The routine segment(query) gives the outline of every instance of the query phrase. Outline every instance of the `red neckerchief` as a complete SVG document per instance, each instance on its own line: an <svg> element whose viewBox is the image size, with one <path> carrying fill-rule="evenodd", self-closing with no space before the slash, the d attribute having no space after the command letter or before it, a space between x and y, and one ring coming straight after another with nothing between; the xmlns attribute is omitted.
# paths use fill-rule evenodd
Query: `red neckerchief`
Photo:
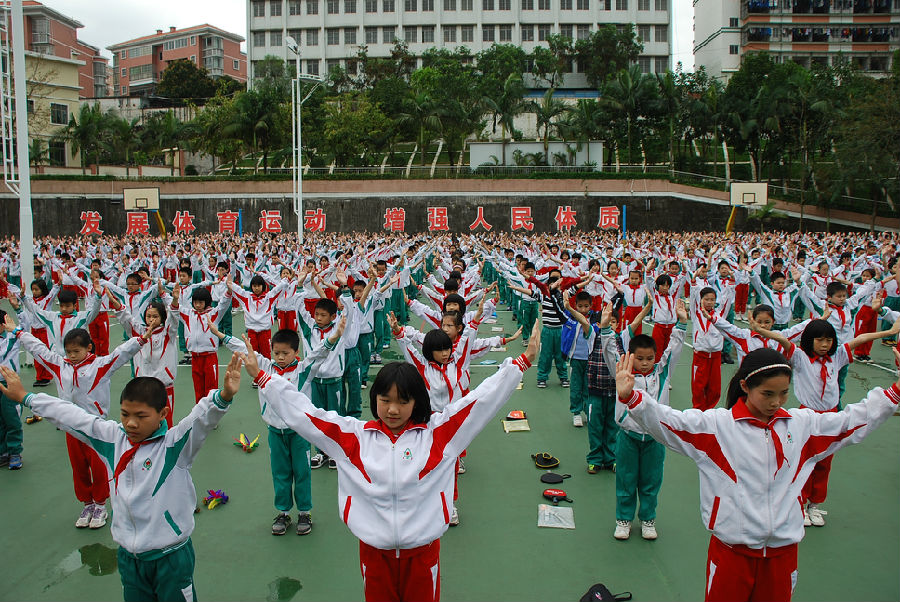
<svg viewBox="0 0 900 602"><path fill-rule="evenodd" d="M330 331L334 325L334 322L326 327L322 328L317 325L316 324L315 329L320 335L320 341L324 339L326 334L330 332Z"/></svg>
<svg viewBox="0 0 900 602"><path fill-rule="evenodd" d="M833 310L837 312L841 320L841 328L843 329L846 325L846 317L843 306L839 306L832 303L827 303Z"/></svg>
<svg viewBox="0 0 900 602"><path fill-rule="evenodd" d="M776 457L776 470L773 476L773 480L777 473L786 461L786 459L780 438L773 427L776 420L780 419L791 418L790 414L782 408L779 408L767 424L752 415L746 405L746 397L741 397L732 408L732 415L734 420L746 420L750 424L759 428L766 429L771 433Z"/></svg>
<svg viewBox="0 0 900 602"><path fill-rule="evenodd" d="M292 371L299 363L296 356L293 361L285 367L281 367L277 364L273 362L273 368L279 375L283 375L288 372Z"/></svg>
<svg viewBox="0 0 900 602"><path fill-rule="evenodd" d="M709 331L713 324L713 320L707 316L705 311L701 311L698 307L698 309L695 313L699 320L701 330L705 333ZM713 309L713 314L715 311Z"/></svg>
<svg viewBox="0 0 900 602"><path fill-rule="evenodd" d="M77 363L70 361L67 357L64 361L70 365L73 369L73 382L75 387L78 388L78 369L84 365L91 363L95 360L97 356L91 352L83 359Z"/></svg>
<svg viewBox="0 0 900 602"><path fill-rule="evenodd" d="M133 459L140 447L158 439L160 437L152 437L144 440L136 444L130 444L133 446L126 450L120 458L115 467L113 477L115 488L117 491L118 479L119 476Z"/></svg>
<svg viewBox="0 0 900 602"><path fill-rule="evenodd" d="M828 370L827 366L832 360L831 356L826 355L824 356L814 356L810 357L811 363L819 362L821 364L820 369L820 377L822 381L822 389L820 398L824 399L828 378Z"/></svg>
<svg viewBox="0 0 900 602"><path fill-rule="evenodd" d="M447 370L450 364L442 364L437 362L431 361L428 363L434 368L439 371L444 381L448 391L448 395L449 401L453 401L453 386L447 374ZM457 370L458 382L460 374Z"/></svg>

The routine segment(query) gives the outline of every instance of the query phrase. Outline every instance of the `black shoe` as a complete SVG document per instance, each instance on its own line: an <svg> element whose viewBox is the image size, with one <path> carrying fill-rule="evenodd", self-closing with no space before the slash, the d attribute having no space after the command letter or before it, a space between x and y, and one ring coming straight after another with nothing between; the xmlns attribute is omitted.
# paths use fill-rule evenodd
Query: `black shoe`
<svg viewBox="0 0 900 602"><path fill-rule="evenodd" d="M310 465L311 469L317 469L321 467L325 464L326 460L326 455L318 453L311 457L310 461Z"/></svg>
<svg viewBox="0 0 900 602"><path fill-rule="evenodd" d="M311 532L312 524L311 515L307 512L302 512L298 514L297 525L296 531L299 536L307 535Z"/></svg>
<svg viewBox="0 0 900 602"><path fill-rule="evenodd" d="M735 363L731 356L726 354L723 354L721 359L721 363L724 364L733 364Z"/></svg>
<svg viewBox="0 0 900 602"><path fill-rule="evenodd" d="M327 464L329 469L336 470L337 466L336 461L334 458L329 457L327 460Z"/></svg>
<svg viewBox="0 0 900 602"><path fill-rule="evenodd" d="M186 355L179 361L179 365L191 365L191 357Z"/></svg>
<svg viewBox="0 0 900 602"><path fill-rule="evenodd" d="M272 527L272 534L278 536L286 534L287 527L291 524L291 518L289 514L285 513L281 513L275 517Z"/></svg>

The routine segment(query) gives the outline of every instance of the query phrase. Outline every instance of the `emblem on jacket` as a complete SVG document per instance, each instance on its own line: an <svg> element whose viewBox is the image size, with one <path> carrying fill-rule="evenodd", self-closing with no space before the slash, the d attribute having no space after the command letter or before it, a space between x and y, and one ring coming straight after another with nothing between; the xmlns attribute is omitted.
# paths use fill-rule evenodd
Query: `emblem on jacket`
<svg viewBox="0 0 900 602"><path fill-rule="evenodd" d="M407 447L403 453L403 459L406 460L411 460L412 458L412 454L410 449L408 448Z"/></svg>
<svg viewBox="0 0 900 602"><path fill-rule="evenodd" d="M150 458L148 458L143 462L142 469L145 470L149 470L152 466L152 462Z"/></svg>

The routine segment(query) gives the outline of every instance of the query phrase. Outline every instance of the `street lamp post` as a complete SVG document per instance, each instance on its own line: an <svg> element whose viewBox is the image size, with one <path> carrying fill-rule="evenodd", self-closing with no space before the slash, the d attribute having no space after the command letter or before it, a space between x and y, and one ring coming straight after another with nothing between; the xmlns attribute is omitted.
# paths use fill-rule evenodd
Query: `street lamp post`
<svg viewBox="0 0 900 602"><path fill-rule="evenodd" d="M301 88L301 56L299 43L290 36L286 36L287 47L295 54L296 77L293 81L292 92L292 120L293 130L292 134L293 150L293 208L297 218L297 230L299 246L304 243L302 192L301 137L301 110L302 102L300 98Z"/></svg>

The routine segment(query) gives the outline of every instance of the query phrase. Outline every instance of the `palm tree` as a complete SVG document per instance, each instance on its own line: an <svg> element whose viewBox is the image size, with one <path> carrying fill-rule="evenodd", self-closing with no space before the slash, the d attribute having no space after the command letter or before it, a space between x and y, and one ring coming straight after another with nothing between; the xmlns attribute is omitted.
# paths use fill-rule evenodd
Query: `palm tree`
<svg viewBox="0 0 900 602"><path fill-rule="evenodd" d="M582 146L592 140L600 139L601 135L600 118L602 113L596 101L589 99L580 99L574 107L570 107L564 116L558 123L559 133L567 140L575 140L577 144L577 150L581 150ZM587 161L590 162L590 146L588 143L588 152Z"/></svg>
<svg viewBox="0 0 900 602"><path fill-rule="evenodd" d="M38 138L34 138L29 145L29 159L32 166L38 167L49 162L49 153L44 141Z"/></svg>
<svg viewBox="0 0 900 602"><path fill-rule="evenodd" d="M109 151L116 156L123 158L126 168L126 177L130 175L130 166L133 152L140 143L140 118L136 117L131 120L120 117L111 109L107 114L106 126L110 134L106 142Z"/></svg>
<svg viewBox="0 0 900 602"><path fill-rule="evenodd" d="M92 158L96 161L100 144L104 116L98 102L93 105L87 104L82 105L77 114L77 119L74 113L67 124L56 137L72 145L72 153L80 153L82 173L86 174L87 161Z"/></svg>
<svg viewBox="0 0 900 602"><path fill-rule="evenodd" d="M669 145L669 154L670 173L674 175L675 166L674 155L675 135L676 125L680 116L683 100L681 88L676 84L675 77L672 71L668 71L664 74L656 74L659 93L659 104L663 118L667 121Z"/></svg>
<svg viewBox="0 0 900 602"><path fill-rule="evenodd" d="M632 65L627 69L620 70L614 79L610 80L604 87L600 100L601 105L624 117L626 121L626 135L628 146L628 163L632 164L632 134L635 123L648 112L649 104L654 98L656 93L656 87L650 75L642 73L639 65Z"/></svg>
<svg viewBox="0 0 900 602"><path fill-rule="evenodd" d="M548 159L549 139L550 131L551 127L555 127L554 119L556 120L568 110L564 102L553 98L555 92L555 88L550 88L545 93L540 102L530 101L528 104L529 110L535 114L538 131L543 127L543 144L545 159Z"/></svg>
<svg viewBox="0 0 900 602"><path fill-rule="evenodd" d="M750 219L754 219L759 220L760 226L760 233L763 234L766 222L772 219L788 217L785 213L774 209L775 205L774 201L770 201L766 205L761 207L753 212L747 217Z"/></svg>
<svg viewBox="0 0 900 602"><path fill-rule="evenodd" d="M417 140L420 150L421 164L425 165L426 161L425 157L427 141L426 136L426 131L438 132L442 131L442 122L443 110L426 92L411 90L409 96L403 101L404 112L398 114L397 119L398 125L408 125L417 131Z"/></svg>
<svg viewBox="0 0 900 602"><path fill-rule="evenodd" d="M493 127L492 132L496 134L497 124L501 126L502 152L502 164L506 165L507 131L513 139L521 137L521 133L514 128L514 118L528 109L528 102L524 100L525 87L521 75L513 73L508 76L502 87L494 97L488 96L484 97L484 104L493 115Z"/></svg>

